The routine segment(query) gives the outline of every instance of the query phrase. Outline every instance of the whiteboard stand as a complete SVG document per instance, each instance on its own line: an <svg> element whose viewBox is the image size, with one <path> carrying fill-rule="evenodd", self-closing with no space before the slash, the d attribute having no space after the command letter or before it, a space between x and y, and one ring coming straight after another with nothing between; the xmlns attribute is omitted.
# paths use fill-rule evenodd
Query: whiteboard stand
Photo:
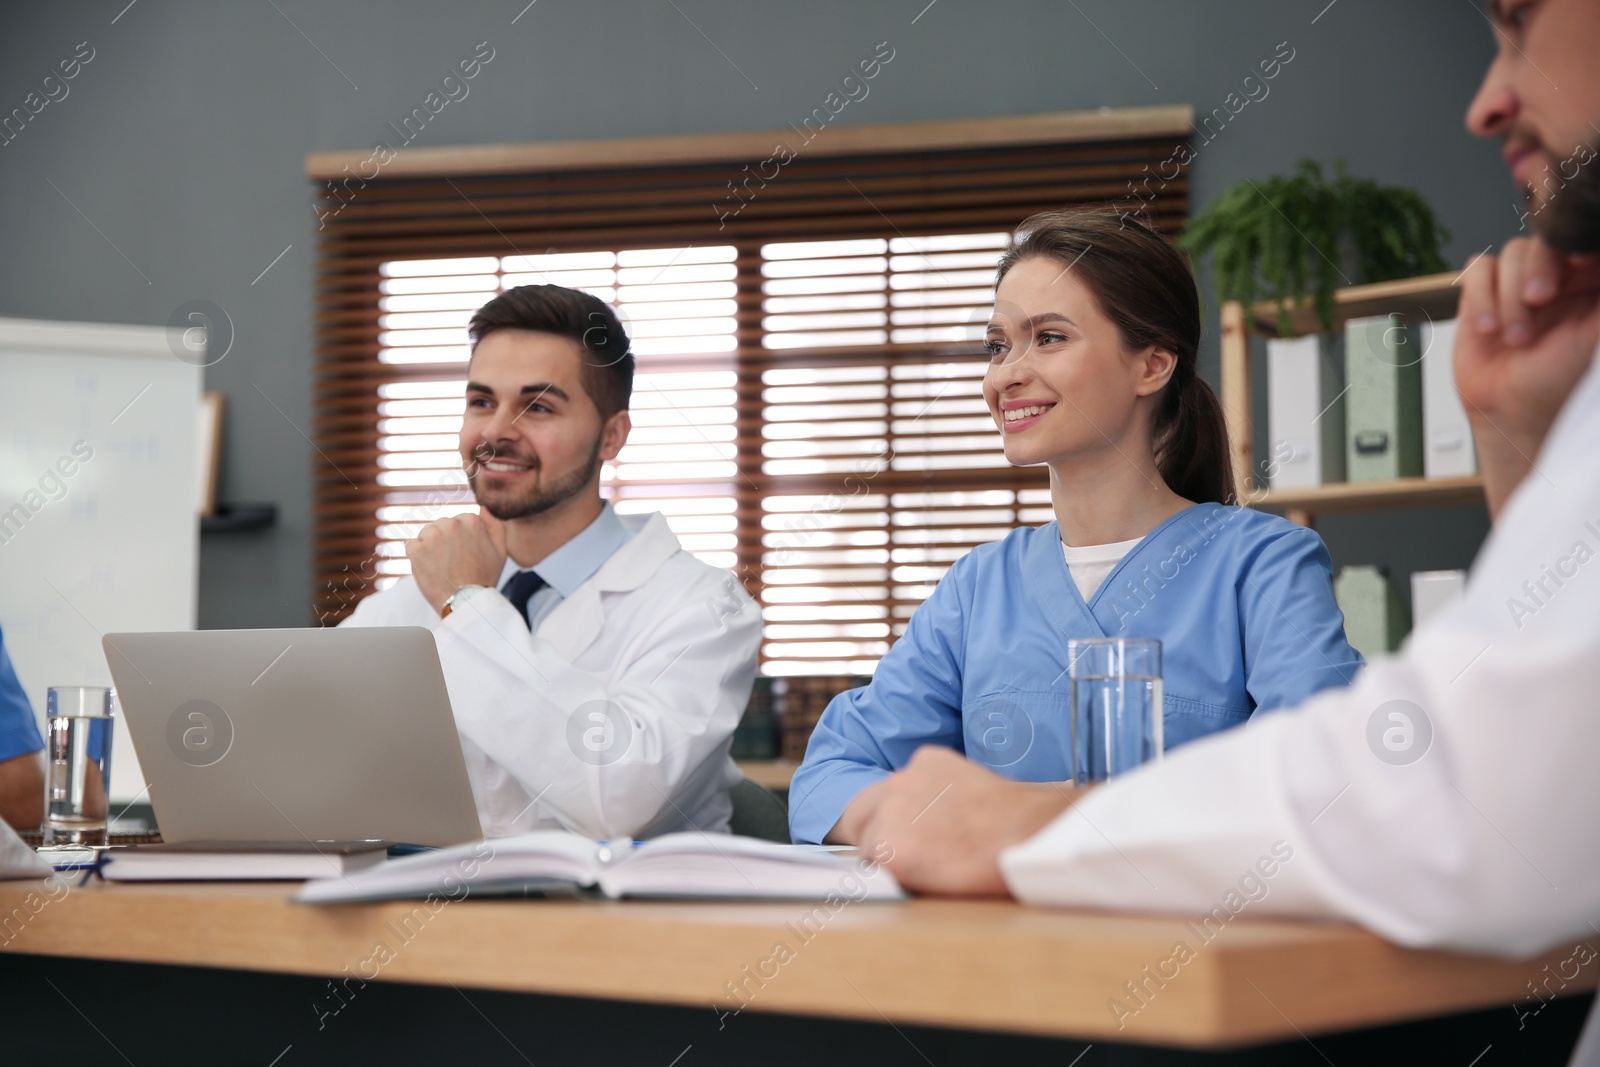
<svg viewBox="0 0 1600 1067"><path fill-rule="evenodd" d="M51 322L0 318L0 625L20 679L42 727L47 687L54 685L111 685L100 636L110 632L191 630L196 627L198 543L198 431L203 359L176 357L163 327ZM115 731L110 794L114 811L144 797L145 785L124 722Z"/></svg>

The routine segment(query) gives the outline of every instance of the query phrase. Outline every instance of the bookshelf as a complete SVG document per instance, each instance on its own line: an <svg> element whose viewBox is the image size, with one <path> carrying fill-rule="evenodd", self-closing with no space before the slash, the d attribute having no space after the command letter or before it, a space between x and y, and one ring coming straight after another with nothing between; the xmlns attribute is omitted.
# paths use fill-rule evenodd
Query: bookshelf
<svg viewBox="0 0 1600 1067"><path fill-rule="evenodd" d="M1467 504L1483 500L1481 477L1405 478L1391 481L1331 483L1313 488L1276 491L1256 485L1253 474L1251 335L1267 338L1302 335L1321 331L1313 302L1300 299L1290 303L1291 334L1280 334L1276 304L1267 301L1254 306L1254 323L1247 329L1243 306L1237 301L1225 302L1221 309L1221 397L1230 436L1236 480L1242 498L1253 506L1283 508L1287 517L1301 525L1312 526L1318 514ZM1439 274L1339 289L1334 295L1334 329L1341 329L1349 319L1393 313L1437 319L1454 318L1459 298L1458 274Z"/></svg>

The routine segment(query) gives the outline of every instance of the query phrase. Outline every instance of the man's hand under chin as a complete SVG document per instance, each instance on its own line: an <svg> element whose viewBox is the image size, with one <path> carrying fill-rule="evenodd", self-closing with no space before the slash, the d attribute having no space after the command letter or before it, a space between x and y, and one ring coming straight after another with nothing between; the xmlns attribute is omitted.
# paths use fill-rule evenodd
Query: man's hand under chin
<svg viewBox="0 0 1600 1067"><path fill-rule="evenodd" d="M948 749L926 745L915 753L906 768L864 791L849 805L837 828L838 835L864 849L873 850L883 841L893 853L885 864L905 888L914 892L955 896L1009 896L997 859L1002 850L1032 837L1084 794L1069 783L1024 783L1006 779Z"/></svg>
<svg viewBox="0 0 1600 1067"><path fill-rule="evenodd" d="M1600 333L1600 256L1562 256L1542 240L1518 238L1507 242L1500 257L1478 256L1463 274L1459 315L1461 322L1453 355L1456 384L1474 433L1491 515L1495 516L1530 469L1562 405L1592 361Z"/></svg>
<svg viewBox="0 0 1600 1067"><path fill-rule="evenodd" d="M505 526L485 510L479 515L465 514L439 520L424 527L416 538L406 543L406 553L420 592L435 611L441 611L445 601L464 585L496 586L507 557Z"/></svg>

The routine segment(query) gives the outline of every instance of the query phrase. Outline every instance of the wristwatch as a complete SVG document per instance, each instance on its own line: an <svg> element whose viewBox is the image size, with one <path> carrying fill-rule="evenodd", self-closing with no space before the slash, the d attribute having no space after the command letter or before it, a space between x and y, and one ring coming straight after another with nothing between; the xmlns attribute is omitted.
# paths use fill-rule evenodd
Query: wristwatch
<svg viewBox="0 0 1600 1067"><path fill-rule="evenodd" d="M487 588L485 585L468 584L460 587L445 600L440 611L441 619L448 617L458 603L464 603L473 595Z"/></svg>

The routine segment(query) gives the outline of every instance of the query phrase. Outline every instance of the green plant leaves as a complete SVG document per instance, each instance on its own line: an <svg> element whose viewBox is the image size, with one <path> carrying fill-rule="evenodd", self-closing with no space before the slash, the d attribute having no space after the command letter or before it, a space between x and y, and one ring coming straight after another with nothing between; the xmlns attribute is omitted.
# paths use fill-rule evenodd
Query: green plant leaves
<svg viewBox="0 0 1600 1067"><path fill-rule="evenodd" d="M1277 302L1280 333L1290 334L1289 302L1310 297L1326 332L1334 327L1334 290L1338 284L1373 283L1446 270L1440 248L1449 237L1422 196L1414 190L1347 175L1342 159L1335 163L1335 176L1329 181L1318 162L1302 158L1292 174L1236 183L1192 219L1179 244L1198 258L1210 253L1219 299L1241 301L1248 325L1253 325L1253 304L1264 299ZM1346 278L1338 262L1343 237L1347 235L1358 278Z"/></svg>

